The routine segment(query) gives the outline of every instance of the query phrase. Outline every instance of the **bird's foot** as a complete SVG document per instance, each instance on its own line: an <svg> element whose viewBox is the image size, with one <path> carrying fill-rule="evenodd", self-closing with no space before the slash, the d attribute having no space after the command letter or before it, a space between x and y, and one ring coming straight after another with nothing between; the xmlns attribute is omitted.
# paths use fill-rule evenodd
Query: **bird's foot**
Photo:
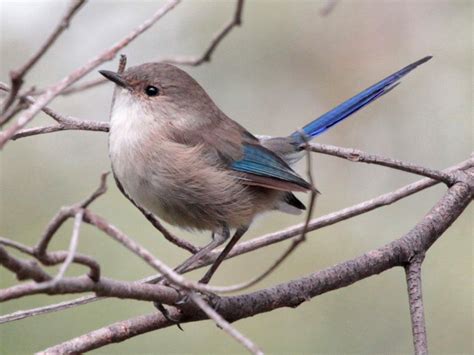
<svg viewBox="0 0 474 355"><path fill-rule="evenodd" d="M182 331L184 331L185 330L181 327L180 320L175 318L170 315L169 310L161 303L156 301L152 303L158 311L160 311L164 318L170 322L174 324Z"/></svg>

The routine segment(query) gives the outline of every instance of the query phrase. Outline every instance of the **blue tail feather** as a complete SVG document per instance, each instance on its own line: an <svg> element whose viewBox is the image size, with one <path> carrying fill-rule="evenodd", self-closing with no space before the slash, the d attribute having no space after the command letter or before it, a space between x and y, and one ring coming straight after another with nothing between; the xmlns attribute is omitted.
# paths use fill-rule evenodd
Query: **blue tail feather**
<svg viewBox="0 0 474 355"><path fill-rule="evenodd" d="M331 127L367 105L390 91L399 84L400 79L418 66L426 62L432 58L432 56L427 56L407 66L370 87L361 92L303 127L302 131L310 139L322 133ZM294 142L299 144L304 143L305 139L300 135L303 133L299 130L290 135Z"/></svg>

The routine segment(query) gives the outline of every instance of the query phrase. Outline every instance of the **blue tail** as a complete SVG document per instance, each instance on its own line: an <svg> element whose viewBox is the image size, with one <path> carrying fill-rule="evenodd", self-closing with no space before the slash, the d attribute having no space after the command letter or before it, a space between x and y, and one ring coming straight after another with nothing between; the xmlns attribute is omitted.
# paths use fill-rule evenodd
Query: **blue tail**
<svg viewBox="0 0 474 355"><path fill-rule="evenodd" d="M418 66L426 62L432 58L432 56L426 56L382 80L376 84L368 88L329 111L305 126L302 130L306 135L308 139L310 139L322 133L331 127L380 97L387 93L399 84L400 79ZM304 143L304 139L301 135L302 131L297 131L290 135L293 141L293 142L299 144Z"/></svg>

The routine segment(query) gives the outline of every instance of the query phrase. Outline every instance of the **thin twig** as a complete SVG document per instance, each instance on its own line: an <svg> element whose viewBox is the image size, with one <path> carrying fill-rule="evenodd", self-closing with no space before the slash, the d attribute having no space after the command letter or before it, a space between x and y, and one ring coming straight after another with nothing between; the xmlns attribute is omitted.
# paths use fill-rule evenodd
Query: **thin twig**
<svg viewBox="0 0 474 355"><path fill-rule="evenodd" d="M384 206L390 205L402 199L410 196L422 190L438 184L440 182L432 179L425 178L390 192L343 209L311 220L308 226L308 231L312 231L317 230L371 211ZM238 244L231 252L227 258L233 257L292 238L300 234L303 230L304 224L298 224L277 232L272 233ZM445 170L446 173L453 173L458 170L462 171L470 168L474 166L474 156ZM210 261L219 253L219 249L211 254ZM203 266L199 262L193 269Z"/></svg>
<svg viewBox="0 0 474 355"><path fill-rule="evenodd" d="M39 256L37 254L37 249L28 247L20 243L1 237L0 238L0 245L8 246L26 254L34 257L38 260L44 265L49 266L53 266L64 262L68 258L69 253L65 251L57 251L43 254ZM72 261L75 263L81 264L89 267L90 271L89 275L92 280L98 280L100 275L100 267L98 263L90 257L85 255L79 254L75 254ZM38 268L38 266L33 260L29 263L34 267ZM5 258L7 257L3 255ZM50 278L48 275L48 279Z"/></svg>
<svg viewBox="0 0 474 355"><path fill-rule="evenodd" d="M70 116L65 116L54 110L46 106L41 109L42 111L55 120L59 124L38 127L23 129L14 134L11 139L14 140L35 135L51 133L60 131L77 130L107 132L109 131L109 122L102 122L83 120ZM37 101L30 95L22 96L22 102L26 105L34 104ZM4 83L0 82L0 90L10 92L11 88Z"/></svg>
<svg viewBox="0 0 474 355"><path fill-rule="evenodd" d="M25 310L19 310L15 312L10 313L6 315L0 316L0 324L6 323L31 317L49 313L62 310L66 310L73 307L70 300L50 305L33 308ZM104 298L94 295L83 296L76 299L75 300L74 306L84 304L88 304L102 299Z"/></svg>
<svg viewBox="0 0 474 355"><path fill-rule="evenodd" d="M236 9L232 18L220 31L215 34L205 51L201 55L193 57L175 57L162 59L160 62L165 62L175 64L194 66L197 66L210 61L213 53L224 38L235 26L241 25L242 20L243 0L237 0ZM69 95L84 91L98 86L110 82L110 81L104 78L96 78L98 79L93 79L66 89L59 94L62 95ZM42 94L47 90L40 90L34 93L34 95L38 95Z"/></svg>
<svg viewBox="0 0 474 355"><path fill-rule="evenodd" d="M117 186L124 196L143 214L146 218L168 241L177 246L194 254L200 249L189 242L176 236L167 230L156 216L139 205L130 197L123 187L119 180L116 177L115 181Z"/></svg>
<svg viewBox="0 0 474 355"><path fill-rule="evenodd" d="M311 151L339 157L346 159L353 162L360 162L384 166L403 171L423 176L443 182L450 187L454 183L455 178L449 174L444 172L420 166L415 164L368 153L355 149L345 148L328 145L324 145L316 143L310 143L303 146L308 146Z"/></svg>
<svg viewBox="0 0 474 355"><path fill-rule="evenodd" d="M5 113L9 106L13 103L18 92L23 83L23 79L26 74L46 52L50 48L65 29L67 29L72 18L85 3L86 0L72 0L71 3L66 12L61 19L59 23L50 35L33 56L21 67L15 70L12 70L10 74L11 78L11 83L12 89L9 94L3 105L2 113ZM0 118L0 122L4 123L7 121Z"/></svg>
<svg viewBox="0 0 474 355"><path fill-rule="evenodd" d="M209 62L213 53L216 49L220 43L233 28L241 25L242 21L242 15L244 0L237 0L235 9L234 14L228 23L224 25L222 29L215 34L209 44L205 51L199 56L193 57L169 58L161 60L161 61L169 63L176 64L195 66L201 65L205 62Z"/></svg>
<svg viewBox="0 0 474 355"><path fill-rule="evenodd" d="M263 355L263 353L256 344L255 344L241 333L204 301L201 297L194 293L190 291L189 296L194 303L210 318L215 321L217 325L229 335L246 348L251 353L257 355Z"/></svg>
<svg viewBox="0 0 474 355"><path fill-rule="evenodd" d="M23 253L30 255L30 256L34 256L34 252L33 248L30 247L16 241L11 240L3 237L0 237L0 244L6 246L11 247Z"/></svg>
<svg viewBox="0 0 474 355"><path fill-rule="evenodd" d="M22 95L17 102L16 105L11 105L0 117L0 127L1 127L17 114L22 111L28 107L28 103L24 100L24 95Z"/></svg>
<svg viewBox="0 0 474 355"><path fill-rule="evenodd" d="M405 267L409 305L411 320L413 339L414 349L416 355L424 355L428 354L428 346L425 323L424 311L422 293L421 268L424 257L424 252L421 252L413 257Z"/></svg>
<svg viewBox="0 0 474 355"><path fill-rule="evenodd" d="M66 96L69 95L74 94L78 92L84 91L106 83L107 83L111 82L107 79L103 78L96 78L98 79L93 79L82 84L79 84L66 89L60 94Z"/></svg>
<svg viewBox="0 0 474 355"><path fill-rule="evenodd" d="M326 0L326 4L320 9L320 15L324 17L329 15L335 8L339 1L340 0Z"/></svg>
<svg viewBox="0 0 474 355"><path fill-rule="evenodd" d="M186 279L160 260L154 256L145 248L127 236L98 216L88 211L84 216L84 221L95 225L110 236L111 236L143 260L149 265L159 272L170 282L186 290L200 291L205 293L222 292L226 292L227 287L223 286L209 286Z"/></svg>
<svg viewBox="0 0 474 355"><path fill-rule="evenodd" d="M108 172L101 174L99 186L93 193L82 201L74 205L61 208L48 224L39 241L34 249L36 257L41 258L45 256L49 243L56 232L68 218L75 216L79 209L87 208L91 203L106 192L107 188L106 183L106 179L108 175Z"/></svg>
<svg viewBox="0 0 474 355"><path fill-rule="evenodd" d="M76 122L71 122L52 125L44 126L37 127L20 130L11 137L11 140L16 140L22 138L38 135L59 132L75 130L87 131L98 132L108 132L109 128L109 124L107 122L87 121L74 121Z"/></svg>
<svg viewBox="0 0 474 355"><path fill-rule="evenodd" d="M171 269L155 257L146 249L122 232L116 227L108 222L103 218L86 209L84 216L84 222L93 225L121 244L144 261L153 268L158 271L163 273L165 276ZM175 283L186 288L193 288L193 286L183 286L179 280L175 282ZM174 276L179 274L173 272ZM207 290L208 292L212 292L214 290ZM206 291L204 288L200 291Z"/></svg>
<svg viewBox="0 0 474 355"><path fill-rule="evenodd" d="M169 0L150 18L142 23L131 32L119 41L95 57L90 60L85 64L75 70L57 83L49 87L43 95L39 96L35 103L19 117L17 121L0 134L0 149L13 137L15 133L21 129L33 119L37 113L67 87L78 80L98 66L105 62L113 59L118 52L141 34L148 29L161 18L178 4L181 0Z"/></svg>
<svg viewBox="0 0 474 355"><path fill-rule="evenodd" d="M76 253L77 248L78 244L80 227L83 221L84 209L80 209L76 214L73 226L73 230L71 238L67 257L64 262L61 266L59 271L52 281L52 286L56 285L64 276L67 269L72 262Z"/></svg>

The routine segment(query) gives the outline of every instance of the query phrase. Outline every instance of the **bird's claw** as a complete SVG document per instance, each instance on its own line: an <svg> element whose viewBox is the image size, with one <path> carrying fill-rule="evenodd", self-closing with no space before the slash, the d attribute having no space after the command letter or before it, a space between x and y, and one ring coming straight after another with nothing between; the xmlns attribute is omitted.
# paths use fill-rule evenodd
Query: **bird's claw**
<svg viewBox="0 0 474 355"><path fill-rule="evenodd" d="M161 312L165 319L174 324L182 331L184 331L184 330L181 326L179 319L177 319L171 316L168 310L169 309L166 309L162 303L156 301L154 302L153 303L156 309Z"/></svg>

